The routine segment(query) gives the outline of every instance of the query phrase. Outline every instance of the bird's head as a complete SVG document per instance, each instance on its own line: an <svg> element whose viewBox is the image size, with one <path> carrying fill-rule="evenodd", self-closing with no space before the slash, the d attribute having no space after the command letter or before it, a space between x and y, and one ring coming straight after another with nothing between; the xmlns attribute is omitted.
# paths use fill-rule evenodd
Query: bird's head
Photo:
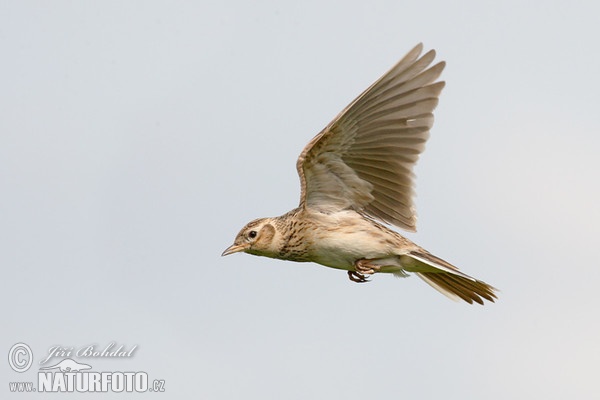
<svg viewBox="0 0 600 400"><path fill-rule="evenodd" d="M242 251L250 254L273 257L278 250L275 245L275 238L276 230L270 218L262 218L252 221L243 227L236 237L233 244L226 249L221 255L224 256Z"/></svg>

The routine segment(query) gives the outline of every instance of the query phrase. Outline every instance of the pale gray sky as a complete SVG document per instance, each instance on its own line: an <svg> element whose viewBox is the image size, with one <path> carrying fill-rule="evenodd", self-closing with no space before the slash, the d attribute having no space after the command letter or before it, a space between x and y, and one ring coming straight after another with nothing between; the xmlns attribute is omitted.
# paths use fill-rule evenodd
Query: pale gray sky
<svg viewBox="0 0 600 400"><path fill-rule="evenodd" d="M593 2L447 2L443 1L297 2L144 1L130 2L4 1L0 3L0 244L2 322L0 352L6 355L13 344L25 341L34 353L34 368L20 375L0 361L1 398L11 398L6 382L36 380L39 359L54 345L77 347L114 342L138 348L133 359L90 361L96 371L144 371L167 382L164 398L239 399L431 398L462 399L600 398L597 379L600 350L598 241L600 237L600 122L598 117L600 10ZM278 215L296 206L300 190L294 163L303 146L349 102L420 41L448 62L442 78L446 81L428 146L417 167L419 232L408 236L424 247L501 290L498 303L483 307L451 302L415 277L376 276L369 285L352 284L342 271L243 255L219 257L241 227L252 218ZM86 394L69 394L66 398L89 398Z"/></svg>

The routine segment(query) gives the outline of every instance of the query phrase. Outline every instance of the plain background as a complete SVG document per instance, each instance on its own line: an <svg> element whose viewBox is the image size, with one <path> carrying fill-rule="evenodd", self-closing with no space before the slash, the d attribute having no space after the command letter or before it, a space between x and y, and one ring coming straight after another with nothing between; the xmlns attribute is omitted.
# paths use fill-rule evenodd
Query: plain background
<svg viewBox="0 0 600 400"><path fill-rule="evenodd" d="M239 399L362 399L366 398L531 399L599 398L600 328L598 309L600 215L599 10L595 2L445 1L293 2L154 1L0 1L0 297L1 307L0 355L18 341L31 345L35 366L23 375L12 371L5 361L0 362L0 397L9 399L8 382L35 380L38 362L51 346L139 345L133 359L87 361L98 371L147 371L151 379L165 379L167 392L156 398ZM447 62L444 89L429 143L417 166L419 232L408 236L429 250L501 289L498 302L484 307L452 302L415 277L375 276L370 284L356 285L342 271L239 254L220 258L241 227L252 218L282 214L297 205L300 190L294 164L303 146L348 103L421 40ZM90 395L69 394L65 398L86 398Z"/></svg>

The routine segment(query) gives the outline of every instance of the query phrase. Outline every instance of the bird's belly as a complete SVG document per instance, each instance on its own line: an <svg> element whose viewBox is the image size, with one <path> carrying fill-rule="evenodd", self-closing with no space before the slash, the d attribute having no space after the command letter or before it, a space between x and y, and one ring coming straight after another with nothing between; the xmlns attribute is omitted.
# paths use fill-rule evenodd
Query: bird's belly
<svg viewBox="0 0 600 400"><path fill-rule="evenodd" d="M388 257L396 252L393 245L387 241L370 231L358 229L347 233L335 232L323 235L313 243L311 250L311 259L316 262L323 265L334 268L348 270L354 270L354 262L360 259L376 259Z"/></svg>

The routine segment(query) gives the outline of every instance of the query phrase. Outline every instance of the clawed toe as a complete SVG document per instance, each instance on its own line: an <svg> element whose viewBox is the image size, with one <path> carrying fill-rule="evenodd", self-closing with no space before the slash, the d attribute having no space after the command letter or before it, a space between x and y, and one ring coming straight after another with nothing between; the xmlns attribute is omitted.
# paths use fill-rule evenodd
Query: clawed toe
<svg viewBox="0 0 600 400"><path fill-rule="evenodd" d="M353 271L347 271L349 279L354 282L358 283L362 283L369 282L369 281L365 276L360 273Z"/></svg>
<svg viewBox="0 0 600 400"><path fill-rule="evenodd" d="M373 274L379 270L380 266L371 263L375 260L364 259L360 259L354 262L354 264L356 272L363 274L369 275Z"/></svg>
<svg viewBox="0 0 600 400"><path fill-rule="evenodd" d="M379 271L380 267L381 266L371 263L375 260L365 259L360 259L354 262L355 271L348 271L348 275L350 280L354 282L361 283L367 282L369 281L365 275L371 275Z"/></svg>

